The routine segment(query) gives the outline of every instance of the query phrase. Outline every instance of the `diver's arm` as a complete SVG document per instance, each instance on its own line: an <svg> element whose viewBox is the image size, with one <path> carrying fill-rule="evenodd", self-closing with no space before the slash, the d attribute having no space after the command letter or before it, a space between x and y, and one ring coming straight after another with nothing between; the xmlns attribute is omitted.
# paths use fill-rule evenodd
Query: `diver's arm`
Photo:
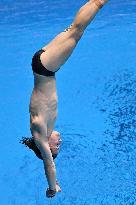
<svg viewBox="0 0 136 205"><path fill-rule="evenodd" d="M46 135L47 131L46 125L44 125L44 124L40 118L41 117L39 117L31 119L31 132L35 143L37 147L40 151L43 160L45 171L45 175L46 175L50 191L51 190L55 190L56 188L56 171L55 164L53 160L52 154L49 146L47 134Z"/></svg>
<svg viewBox="0 0 136 205"><path fill-rule="evenodd" d="M43 160L44 164L45 172L47 179L50 191L51 190L55 190L56 188L56 171L55 164L53 160L51 151L49 146L48 141L43 140L42 144L42 148L44 148L44 154L42 151L41 153Z"/></svg>

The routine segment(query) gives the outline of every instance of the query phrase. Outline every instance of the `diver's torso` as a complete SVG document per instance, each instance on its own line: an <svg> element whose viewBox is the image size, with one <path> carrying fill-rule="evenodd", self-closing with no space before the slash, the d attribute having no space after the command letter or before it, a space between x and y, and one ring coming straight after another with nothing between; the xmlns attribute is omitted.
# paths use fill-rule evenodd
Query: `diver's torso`
<svg viewBox="0 0 136 205"><path fill-rule="evenodd" d="M56 89L56 81L55 77L47 77L34 74L34 89L33 89L30 101L29 112L30 110L30 116L31 120L38 117L43 120L43 121L47 126L49 128L53 127L54 124L57 116L58 104L58 99Z"/></svg>

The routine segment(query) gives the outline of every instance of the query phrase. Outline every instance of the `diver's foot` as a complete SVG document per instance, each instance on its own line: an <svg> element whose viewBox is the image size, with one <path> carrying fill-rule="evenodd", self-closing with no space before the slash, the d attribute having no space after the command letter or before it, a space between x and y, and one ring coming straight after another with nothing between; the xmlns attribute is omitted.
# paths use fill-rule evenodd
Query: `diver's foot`
<svg viewBox="0 0 136 205"><path fill-rule="evenodd" d="M107 0L92 0L92 2L96 4L99 8L101 8L109 1Z"/></svg>

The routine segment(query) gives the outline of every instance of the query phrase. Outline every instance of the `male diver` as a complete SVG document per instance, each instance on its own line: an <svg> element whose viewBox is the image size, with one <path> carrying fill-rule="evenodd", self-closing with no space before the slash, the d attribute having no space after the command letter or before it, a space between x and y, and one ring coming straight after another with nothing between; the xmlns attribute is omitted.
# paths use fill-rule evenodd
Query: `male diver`
<svg viewBox="0 0 136 205"><path fill-rule="evenodd" d="M89 0L86 4L81 7L76 16L70 27L65 30L58 35L47 45L35 53L32 59L32 67L34 78L34 86L31 97L30 102L29 110L30 114L30 129L33 137L33 141L39 151L44 164L45 175L46 175L49 187L47 188L46 195L48 197L54 197L56 193L61 190L59 186L56 182L56 172L51 145L48 140L52 139L49 137L53 135L54 126L57 115L57 109L58 99L56 89L56 81L55 74L59 69L68 59L72 53L77 44L83 35L86 28L90 23L93 19L101 7L105 5L108 0ZM59 137L56 142L59 143Z"/></svg>

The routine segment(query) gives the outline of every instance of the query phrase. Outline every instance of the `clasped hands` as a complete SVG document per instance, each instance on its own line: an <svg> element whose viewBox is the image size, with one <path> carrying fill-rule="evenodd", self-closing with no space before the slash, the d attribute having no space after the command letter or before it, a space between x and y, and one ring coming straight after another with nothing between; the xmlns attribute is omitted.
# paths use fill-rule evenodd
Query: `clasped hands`
<svg viewBox="0 0 136 205"><path fill-rule="evenodd" d="M61 189L58 183L58 181L56 181L56 189L54 190L50 190L52 189L47 188L46 193L46 197L51 198L49 197L54 197L55 196L57 192L61 192Z"/></svg>

